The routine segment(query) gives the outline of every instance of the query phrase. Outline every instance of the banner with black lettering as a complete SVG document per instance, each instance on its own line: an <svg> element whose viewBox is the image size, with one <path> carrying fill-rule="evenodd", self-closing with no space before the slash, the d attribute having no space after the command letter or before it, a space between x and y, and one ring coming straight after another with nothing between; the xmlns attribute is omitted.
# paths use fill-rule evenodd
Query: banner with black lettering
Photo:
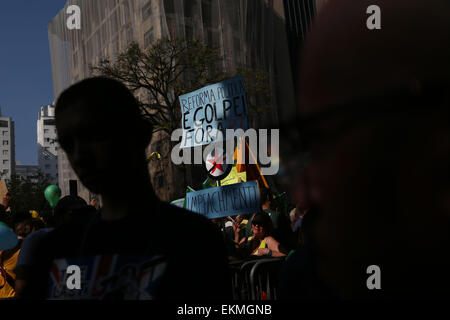
<svg viewBox="0 0 450 320"><path fill-rule="evenodd" d="M187 209L197 213L201 214L210 219L218 218L242 214L254 213L261 210L259 199L259 189L256 181L249 181L251 182L238 183L220 187L210 188L188 193L185 201Z"/></svg>
<svg viewBox="0 0 450 320"><path fill-rule="evenodd" d="M248 107L246 93L244 83L242 76L238 76L218 83L206 86L198 90L179 96L182 115L182 126L183 132L181 148L186 148L204 145L225 139L225 129L243 129L244 131L248 129Z"/></svg>

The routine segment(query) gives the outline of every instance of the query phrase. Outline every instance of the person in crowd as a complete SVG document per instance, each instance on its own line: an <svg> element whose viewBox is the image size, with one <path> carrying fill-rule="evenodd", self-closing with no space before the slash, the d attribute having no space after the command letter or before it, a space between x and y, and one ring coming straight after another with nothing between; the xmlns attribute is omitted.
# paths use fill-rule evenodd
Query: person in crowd
<svg viewBox="0 0 450 320"><path fill-rule="evenodd" d="M290 226L297 240L297 246L301 246L304 242L303 235L303 230L302 225L304 216L308 213L309 209L305 208L300 205L298 205L292 209L289 213L290 221Z"/></svg>
<svg viewBox="0 0 450 320"><path fill-rule="evenodd" d="M8 191L4 196L2 200L2 205L5 209L6 212L10 213L11 211L10 205L12 198L11 194Z"/></svg>
<svg viewBox="0 0 450 320"><path fill-rule="evenodd" d="M215 218L210 220L219 229L223 236L223 239L225 243L229 260L235 260L235 258L234 258L236 250L234 242L234 232L232 227L226 227L224 221L225 223L224 218Z"/></svg>
<svg viewBox="0 0 450 320"><path fill-rule="evenodd" d="M0 222L2 222L6 224L7 225L9 225L10 221L9 222L10 218L9 215L5 210L4 206L2 205L0 205Z"/></svg>
<svg viewBox="0 0 450 320"><path fill-rule="evenodd" d="M99 198L99 197L94 195L91 199L89 203L90 206L94 207L97 211L100 210L101 206L101 202Z"/></svg>
<svg viewBox="0 0 450 320"><path fill-rule="evenodd" d="M76 221L83 220L87 221L92 218L96 211L94 207L87 205L85 200L78 196L69 195L60 199L50 215L46 217L46 227L42 226L38 230L31 233L26 237L21 245L21 249L14 272L16 276L15 289L17 296L21 296L22 293L26 288L31 271L34 268L33 263L38 261L39 257L34 254L39 244L45 237L47 233L63 225L68 224L75 220Z"/></svg>
<svg viewBox="0 0 450 320"><path fill-rule="evenodd" d="M300 292L313 292L307 289L322 287L324 291L316 291L314 297L332 297L340 299L367 298L450 298L450 258L448 254L450 247L450 182L448 178L450 169L450 2L441 0L422 1L418 0L378 0L379 16L365 13L374 2L369 0L328 0L313 23L303 48L298 93L298 117L290 128L301 128L299 135L303 140L297 145L299 152L309 152L309 162L303 173L296 178L295 194L302 191L311 210L303 219L312 218L315 222L310 224L314 268L317 272L317 282L313 284L300 279L301 265L290 269L290 286ZM370 27L380 18L380 29Z"/></svg>
<svg viewBox="0 0 450 320"><path fill-rule="evenodd" d="M14 270L18 261L18 258L24 241L31 233L44 227L44 223L39 219L31 218L30 214L26 212L15 212L13 216L12 221L14 227L14 231L17 235L19 241L15 247L8 250L0 251L0 299L12 298L16 296L17 293L15 289L16 281L16 275Z"/></svg>
<svg viewBox="0 0 450 320"><path fill-rule="evenodd" d="M272 235L273 231L273 227L272 220L266 212L259 212L254 215L252 219L252 236L247 239L243 238L239 240L240 227L238 223L235 223L235 241L238 247L237 252L237 256L241 258L246 258L250 256L259 256L278 257L285 256L289 251L282 246Z"/></svg>
<svg viewBox="0 0 450 320"><path fill-rule="evenodd" d="M0 221L6 223L6 224L10 224L11 223L12 215L10 205L12 198L11 194L8 191L3 197L2 202L0 205Z"/></svg>
<svg viewBox="0 0 450 320"><path fill-rule="evenodd" d="M260 188L260 198L262 211L266 212L272 220L273 228L273 235L282 243L284 247L291 249L295 248L295 240L293 232L289 226L289 222L284 215L277 211L273 210L272 203L272 198L273 196L271 190L267 188ZM250 218L249 222L246 226L245 231L247 237L250 237L252 234L252 218Z"/></svg>
<svg viewBox="0 0 450 320"><path fill-rule="evenodd" d="M234 219L231 217L227 217L227 221L225 225L228 229L230 234L232 235L232 239L236 240L235 239L235 233L236 223L240 229L239 234L239 242L243 238L247 238L247 231L246 233L247 225L249 220L254 215L250 214L238 214ZM248 236L251 236L251 232L250 235Z"/></svg>
<svg viewBox="0 0 450 320"><path fill-rule="evenodd" d="M221 234L211 222L202 216L168 204L159 200L156 196L151 185L145 153L153 132L152 124L142 117L137 100L125 85L115 80L102 77L93 77L75 84L63 92L57 100L55 111L57 133L60 145L67 155L73 169L83 184L93 193L102 197L102 209L87 224L83 221L74 222L51 231L41 242L36 250L39 261L35 263L27 288L22 293L22 298L61 299L75 296L88 299L103 299L111 297L122 299L132 296L138 299L177 299L185 301L194 299L225 300L231 297L231 282L228 276L228 262L226 250ZM84 279L81 290L67 292L65 284L57 280L66 277L65 267L70 263L95 274L105 271L95 269L102 264L109 276ZM135 275L135 281L129 281L129 286L124 286L124 275ZM167 237L167 225L172 225L171 236ZM116 130L118 118L121 122L121 131ZM125 172L117 175L118 167ZM186 246L187 239L194 246Z"/></svg>

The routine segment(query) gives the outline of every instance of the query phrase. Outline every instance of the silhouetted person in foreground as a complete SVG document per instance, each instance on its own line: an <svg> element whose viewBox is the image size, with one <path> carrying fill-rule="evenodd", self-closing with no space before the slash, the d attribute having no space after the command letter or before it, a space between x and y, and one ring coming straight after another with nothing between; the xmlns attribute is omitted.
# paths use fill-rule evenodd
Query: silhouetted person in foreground
<svg viewBox="0 0 450 320"><path fill-rule="evenodd" d="M319 280L316 284L307 284L291 270L291 293L296 286L299 297L310 291L305 286L323 288L321 292L314 291L313 297L356 298L401 298L450 297L450 86L450 2L442 0L427 1L417 0L339 0L329 0L317 17L305 42L300 71L300 85L298 89L298 118L295 123L303 139L300 149L309 148L310 162L304 173L297 181L297 188L305 192L308 207L312 209L313 224L308 223L315 266ZM366 25L368 6L377 4L381 10L381 29L369 30ZM376 271L367 271L372 264L380 268L380 289L376 289Z"/></svg>
<svg viewBox="0 0 450 320"><path fill-rule="evenodd" d="M62 93L56 104L56 124L59 142L67 155L72 167L84 185L92 192L102 197L103 206L98 215L87 223L72 222L51 232L42 243L39 254L43 262L36 269L29 291L23 293L23 297L93 299L181 299L185 301L200 299L228 299L231 294L226 251L221 235L209 221L201 216L161 202L155 195L151 184L145 157L145 150L151 140L152 126L141 117L137 101L125 86L114 80L103 78L91 78L79 82ZM82 270L81 288L66 285L68 274L65 269L70 265L78 265ZM190 246L185 245L188 238Z"/></svg>

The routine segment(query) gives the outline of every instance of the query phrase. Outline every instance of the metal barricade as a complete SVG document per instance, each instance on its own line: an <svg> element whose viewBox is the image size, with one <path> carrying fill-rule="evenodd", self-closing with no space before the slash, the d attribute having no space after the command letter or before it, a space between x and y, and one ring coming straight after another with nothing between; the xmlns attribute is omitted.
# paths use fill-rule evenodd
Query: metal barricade
<svg viewBox="0 0 450 320"><path fill-rule="evenodd" d="M237 261L231 262L229 263L233 292L233 300L253 300L276 299L276 289L278 280L278 276L282 265L284 263L285 257L277 258L263 258L259 257L251 260Z"/></svg>
<svg viewBox="0 0 450 320"><path fill-rule="evenodd" d="M285 257L281 257L279 258L274 258L264 259L256 262L252 268L250 274L251 300L276 300L277 296L277 288L280 270L285 260Z"/></svg>

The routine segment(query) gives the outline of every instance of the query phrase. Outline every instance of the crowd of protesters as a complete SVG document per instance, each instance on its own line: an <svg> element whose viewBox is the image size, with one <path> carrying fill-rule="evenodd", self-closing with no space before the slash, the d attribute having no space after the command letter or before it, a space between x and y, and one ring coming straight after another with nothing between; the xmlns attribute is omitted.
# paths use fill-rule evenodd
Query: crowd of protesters
<svg viewBox="0 0 450 320"><path fill-rule="evenodd" d="M11 228L17 236L17 244L12 248L0 251L0 298L11 298L19 295L23 289L27 284L27 278L33 263L33 259L38 259L35 255L35 249L39 242L47 233L64 224L83 219L86 220L96 213L96 209L92 206L88 205L81 197L68 195L60 199L55 207L50 210L39 213L34 210L30 210L26 212L11 210L9 205L12 195L7 192L0 207L0 221L7 227Z"/></svg>
<svg viewBox="0 0 450 320"><path fill-rule="evenodd" d="M0 221L12 229L16 233L18 240L15 246L7 250L0 251L0 266L1 270L0 287L0 299L20 297L28 285L28 279L32 274L33 259L38 259L36 251L41 241L47 234L60 226L82 222L88 222L99 212L92 201L88 206L85 200L77 196L66 196L60 199L55 207L45 212L39 213L33 210L26 212L14 212L9 206L11 196L8 192L0 206ZM253 259L259 257L280 257L287 256L302 245L300 224L303 215L298 213L299 209L294 207L290 212L280 213L280 208L275 207L272 203L273 195L269 189L261 189L261 211L256 213L211 220L221 231L226 248L229 261L235 261Z"/></svg>
<svg viewBox="0 0 450 320"><path fill-rule="evenodd" d="M231 282L225 277L217 280L216 273L228 274L228 262L261 256L270 257L282 257L287 255L299 245L293 227L300 216L292 213L292 221L287 210L282 211L272 203L274 198L270 189L261 189L261 211L245 216L241 215L210 221L201 216L162 202L155 196L151 185L145 160L145 150L152 132L147 122L141 120L135 98L120 82L106 78L91 78L74 85L61 95L56 105L56 122L61 146L66 152L76 173L89 189L102 197L102 206L99 210L78 197L67 196L59 200L49 215L41 212L41 218L28 212L4 212L5 222L17 233L18 241L16 246L2 252L2 297L16 297L28 299L64 296L59 282L50 288L48 277L60 278L65 275L53 274L63 259L65 265L73 258L79 258L80 263L85 263L87 257L98 257L102 259L109 255L115 256L117 260L126 259L133 254L132 262L119 269L111 280L112 284L100 294L102 299L131 297L148 298L231 298ZM117 137L109 119L101 110L107 108L110 115L123 112L121 108L115 110L110 107L119 101L129 106L130 130L136 131L141 140L122 138L129 149L126 159L118 159L114 147ZM162 277L129 289L132 283L140 282L142 278L131 280L141 269L144 264L160 271ZM113 178L111 172L125 161L130 169L129 174ZM116 188L116 184L137 186L129 194ZM186 241L196 244L193 250L182 250L180 245ZM170 236L161 226L173 225L172 221L177 221ZM91 284L91 288L103 287L105 279L100 279L102 284ZM188 294L182 291L182 286L191 288ZM97 108L99 112L92 112L92 104ZM109 94L111 101L105 99Z"/></svg>
<svg viewBox="0 0 450 320"><path fill-rule="evenodd" d="M245 214L218 219L212 219L212 222L219 228L222 233L227 249L228 256L230 261L234 261L254 258L255 256L276 257L287 256L303 245L303 231L301 227L301 222L307 210L302 210L294 206L290 211L283 212L284 209L273 204L273 194L269 188L264 188L260 190L261 206L261 211L250 214Z"/></svg>

